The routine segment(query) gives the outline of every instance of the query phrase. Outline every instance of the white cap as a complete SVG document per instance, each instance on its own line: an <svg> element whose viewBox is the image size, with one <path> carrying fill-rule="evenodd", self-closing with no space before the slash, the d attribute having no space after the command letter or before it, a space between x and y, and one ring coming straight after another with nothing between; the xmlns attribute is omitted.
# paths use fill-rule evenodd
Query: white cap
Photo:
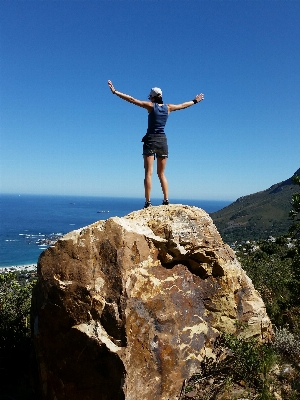
<svg viewBox="0 0 300 400"><path fill-rule="evenodd" d="M149 96L157 97L155 96L160 95L162 98L162 90L160 89L161 88L155 87L151 89Z"/></svg>

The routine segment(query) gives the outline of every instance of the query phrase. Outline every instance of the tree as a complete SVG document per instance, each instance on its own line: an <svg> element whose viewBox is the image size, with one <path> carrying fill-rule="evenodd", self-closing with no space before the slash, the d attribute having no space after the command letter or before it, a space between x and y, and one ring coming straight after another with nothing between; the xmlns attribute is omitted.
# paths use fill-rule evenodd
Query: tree
<svg viewBox="0 0 300 400"><path fill-rule="evenodd" d="M290 216L294 221L289 231L294 239L294 246L291 251L293 254L292 266L293 276L293 281L291 282L290 289L293 294L293 302L295 306L299 305L300 297L300 193L293 193L291 204L293 208L290 212ZM300 186L300 175L294 175L293 179L293 183ZM298 327L300 330L300 313L298 310Z"/></svg>
<svg viewBox="0 0 300 400"><path fill-rule="evenodd" d="M291 218L292 218L294 222L292 226L291 227L290 231L293 235L295 238L299 239L300 233L300 193L295 193L292 195L292 199L291 204L293 208L290 212L289 214ZM293 180L294 184L299 185L300 187L300 176L298 175L294 175Z"/></svg>

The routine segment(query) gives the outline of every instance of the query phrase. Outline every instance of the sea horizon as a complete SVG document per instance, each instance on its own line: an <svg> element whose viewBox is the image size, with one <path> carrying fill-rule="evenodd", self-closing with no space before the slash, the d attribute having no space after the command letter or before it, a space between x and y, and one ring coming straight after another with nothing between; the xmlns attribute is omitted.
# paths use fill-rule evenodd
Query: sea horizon
<svg viewBox="0 0 300 400"><path fill-rule="evenodd" d="M47 197L63 197L67 198L71 197L80 198L103 198L134 199L139 199L145 202L144 196L118 195L107 195L85 194L62 194L40 193L26 193L18 192L14 193L10 192L0 192L0 196L16 196L20 197L22 196ZM235 198L231 199L207 199L205 198L201 199L197 197L196 198L190 197L182 197L176 197L169 199L173 201L178 200L190 200L200 202L198 201L211 202L226 202L231 203L235 201ZM154 197L150 200L157 200L161 202L163 197Z"/></svg>
<svg viewBox="0 0 300 400"><path fill-rule="evenodd" d="M104 220L115 216L122 217L134 211L142 209L144 204L144 199L135 197L64 195L22 194L12 194L6 193L0 195L0 268L19 267L37 264L39 255L59 238L69 232L83 227L100 220ZM180 204L194 206L204 209L208 214L217 211L229 205L231 201L225 200L177 199L171 199L171 204ZM153 206L161 205L162 200L154 197L152 201Z"/></svg>

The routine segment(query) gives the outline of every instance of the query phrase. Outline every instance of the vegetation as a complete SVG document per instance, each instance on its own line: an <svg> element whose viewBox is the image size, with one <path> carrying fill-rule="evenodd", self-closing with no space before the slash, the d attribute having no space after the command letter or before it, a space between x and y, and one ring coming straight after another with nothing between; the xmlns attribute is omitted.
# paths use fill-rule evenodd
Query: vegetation
<svg viewBox="0 0 300 400"><path fill-rule="evenodd" d="M300 357L300 344L299 335L297 337L286 328L284 327L282 328L275 328L275 334L273 344L274 348L287 359L291 360L295 363L299 363Z"/></svg>
<svg viewBox="0 0 300 400"><path fill-rule="evenodd" d="M191 396L185 396L196 388L194 399L229 399L236 398L259 399L264 400L273 399L270 389L269 374L276 362L278 357L274 349L271 345L266 345L259 343L253 338L247 340L238 338L232 335L225 335L218 338L216 344L216 359L208 358L204 358L201 364L201 369L200 373L193 376L186 385L182 399Z"/></svg>
<svg viewBox="0 0 300 400"><path fill-rule="evenodd" d="M223 240L230 245L234 242L239 242L247 240L262 240L267 239L270 235L276 237L283 235L287 232L291 224L289 217L291 194L295 189L295 178L290 178L285 181L274 185L263 191L239 198L233 203L223 209L211 214L213 220L222 236ZM295 203L299 202L300 193L294 195ZM295 173L300 175L300 169Z"/></svg>
<svg viewBox="0 0 300 400"><path fill-rule="evenodd" d="M254 242L249 242L242 244L238 247L237 255L240 260L243 267L253 282L255 287L261 294L266 305L268 314L275 325L280 326L288 325L292 332L300 335L300 227L300 194L293 194L291 203L293 208L290 212L293 223L288 233L275 239L271 238L267 240ZM294 182L300 186L300 176L294 176Z"/></svg>
<svg viewBox="0 0 300 400"><path fill-rule="evenodd" d="M269 317L275 325L282 326L288 325L293 332L300 333L299 292L299 265L295 262L297 254L297 249L298 245L296 240L285 237L279 237L274 241L270 240L266 241L250 242L242 245L238 247L237 255L241 263L247 274L252 280L255 287L260 293L265 303Z"/></svg>
<svg viewBox="0 0 300 400"><path fill-rule="evenodd" d="M300 194L298 193L294 193L292 197L292 201L291 204L293 208L290 212L290 216L295 222L293 225L291 230L298 234L300 229L299 223L300 225ZM300 186L300 176L296 175L293 178L294 185L295 184Z"/></svg>
<svg viewBox="0 0 300 400"><path fill-rule="evenodd" d="M284 328L275 332L275 337L272 343L264 344L257 342L254 338L246 339L238 338L232 335L220 336L216 342L216 358L203 358L200 371L185 382L179 400L231 400L235 399L254 400L271 400L275 399L294 400L299 399L300 392L299 383L299 369L297 372L297 363L299 363L299 347L300 341L295 339L294 335ZM291 364L291 357L287 353L292 349L295 364Z"/></svg>
<svg viewBox="0 0 300 400"><path fill-rule="evenodd" d="M292 267L294 275L294 281L295 287L294 291L298 291L298 296L296 296L295 300L298 300L298 305L300 298L300 193L293 193L292 200L291 204L293 208L290 212L290 216L293 221L293 223L290 229L290 233L295 240L295 246L293 250L293 254ZM293 183L300 186L300 175L295 175L293 178Z"/></svg>
<svg viewBox="0 0 300 400"><path fill-rule="evenodd" d="M29 319L32 290L34 282L27 282L20 277L21 282L15 273L9 273L5 274L1 273L0 276L0 386L1 390L0 399L13 399L32 400L35 398L30 387L30 359L32 347L30 333L30 324Z"/></svg>

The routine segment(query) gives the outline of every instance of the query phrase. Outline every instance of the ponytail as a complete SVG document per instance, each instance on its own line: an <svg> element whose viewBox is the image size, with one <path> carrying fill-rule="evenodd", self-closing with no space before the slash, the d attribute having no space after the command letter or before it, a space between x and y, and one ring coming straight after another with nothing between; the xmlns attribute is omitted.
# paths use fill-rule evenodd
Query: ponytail
<svg viewBox="0 0 300 400"><path fill-rule="evenodd" d="M158 95L154 97L153 102L159 104L163 104L163 100L161 96L159 95Z"/></svg>

